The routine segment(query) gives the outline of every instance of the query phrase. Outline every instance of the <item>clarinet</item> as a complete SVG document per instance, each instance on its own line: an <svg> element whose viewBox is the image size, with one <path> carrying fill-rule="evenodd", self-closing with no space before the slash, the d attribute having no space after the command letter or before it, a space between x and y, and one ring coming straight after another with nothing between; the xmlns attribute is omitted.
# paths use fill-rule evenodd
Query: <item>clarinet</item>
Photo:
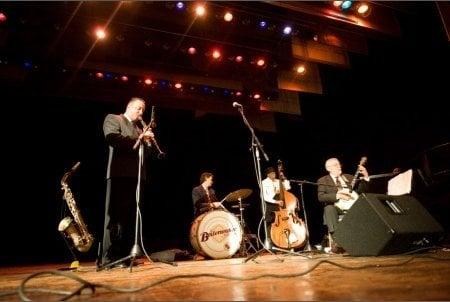
<svg viewBox="0 0 450 302"><path fill-rule="evenodd" d="M155 137L150 137L150 139L152 143L156 148L159 154L158 153L158 158L164 157L165 155L165 154L161 149ZM143 127L143 133L151 128L151 122L148 126L143 120L140 120L141 123Z"/></svg>

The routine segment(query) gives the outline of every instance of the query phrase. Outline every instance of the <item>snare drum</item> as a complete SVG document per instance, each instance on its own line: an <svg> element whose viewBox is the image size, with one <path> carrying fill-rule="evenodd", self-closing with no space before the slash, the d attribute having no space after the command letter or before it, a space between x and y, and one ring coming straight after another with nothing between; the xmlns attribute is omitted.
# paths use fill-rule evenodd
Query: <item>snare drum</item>
<svg viewBox="0 0 450 302"><path fill-rule="evenodd" d="M194 249L199 253L210 257L216 259L228 258L232 256L239 250L243 236L241 226L235 215L223 210L214 210L202 214L195 219L191 226L190 233L190 242Z"/></svg>

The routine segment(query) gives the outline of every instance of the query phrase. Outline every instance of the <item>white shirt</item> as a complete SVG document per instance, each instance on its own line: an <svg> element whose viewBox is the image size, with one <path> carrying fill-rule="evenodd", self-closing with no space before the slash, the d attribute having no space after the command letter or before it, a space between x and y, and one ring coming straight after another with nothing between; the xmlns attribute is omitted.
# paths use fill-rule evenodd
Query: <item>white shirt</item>
<svg viewBox="0 0 450 302"><path fill-rule="evenodd" d="M280 183L279 179L276 179L272 181L271 179L267 177L262 181L263 193L264 201L276 204L276 200L274 199L275 195L279 193L280 189L279 183ZM283 186L285 190L289 190L291 189L289 179L288 181L287 179L283 181Z"/></svg>

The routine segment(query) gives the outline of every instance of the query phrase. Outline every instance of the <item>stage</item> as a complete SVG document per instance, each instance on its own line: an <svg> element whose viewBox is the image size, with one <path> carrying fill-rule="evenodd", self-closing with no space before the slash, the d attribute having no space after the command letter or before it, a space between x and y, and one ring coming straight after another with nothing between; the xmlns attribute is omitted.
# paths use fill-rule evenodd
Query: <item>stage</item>
<svg viewBox="0 0 450 302"><path fill-rule="evenodd" d="M267 253L245 262L246 258L236 258L216 260L188 261L177 261L175 266L159 262L142 261L129 272L128 268L117 268L97 272L94 263L81 263L79 271L70 272L58 270L61 275L54 275L55 270L67 267L69 264L53 264L0 268L0 301L20 301L17 289L31 274L42 272L53 273L38 275L25 283L27 297L32 300L43 300L48 301L60 299L64 296L51 294L44 291L52 290L75 292L82 284L66 276L74 276L88 285L95 287L95 294L88 288L84 289L81 297L74 297L73 300L105 301L182 300L363 300L450 300L450 248L441 248L420 254L370 257L353 257L346 254L304 253L297 255L278 254L274 255ZM17 292L9 294L12 290Z"/></svg>

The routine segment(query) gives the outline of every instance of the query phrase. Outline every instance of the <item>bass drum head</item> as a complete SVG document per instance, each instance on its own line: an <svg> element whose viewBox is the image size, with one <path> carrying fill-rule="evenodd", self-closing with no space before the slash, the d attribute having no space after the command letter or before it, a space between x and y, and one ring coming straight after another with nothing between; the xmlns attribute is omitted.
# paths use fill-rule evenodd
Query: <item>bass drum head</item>
<svg viewBox="0 0 450 302"><path fill-rule="evenodd" d="M215 259L229 258L239 250L242 239L242 230L238 219L232 214L228 212L220 210L215 210L202 214L195 219L191 227L190 241L196 251Z"/></svg>

